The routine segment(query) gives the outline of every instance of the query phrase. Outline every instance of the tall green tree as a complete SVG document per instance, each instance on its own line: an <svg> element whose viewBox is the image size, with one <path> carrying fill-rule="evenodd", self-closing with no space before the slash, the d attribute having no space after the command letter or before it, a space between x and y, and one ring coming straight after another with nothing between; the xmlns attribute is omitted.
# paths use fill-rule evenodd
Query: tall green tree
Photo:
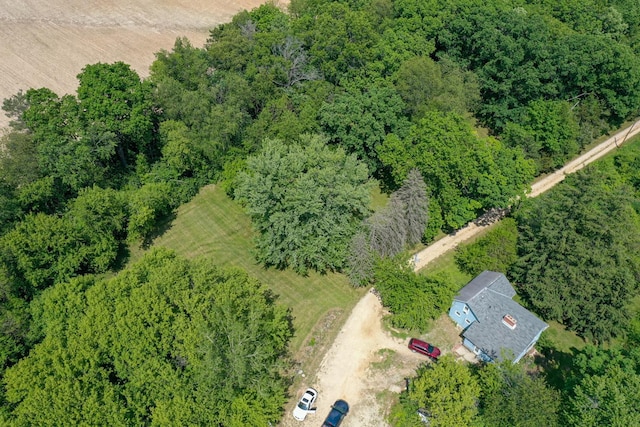
<svg viewBox="0 0 640 427"><path fill-rule="evenodd" d="M87 267L90 271L99 273L104 272L113 266L122 244L126 237L127 219L127 205L124 193L111 189L102 189L98 187L82 189L78 196L71 202L69 210L65 213L65 217L80 234L83 245L82 250L85 256Z"/></svg>
<svg viewBox="0 0 640 427"><path fill-rule="evenodd" d="M425 331L430 321L436 318L447 310L455 293L454 289L444 281L417 274L413 270L412 265L406 262L406 257L401 255L393 258L377 258L374 267L374 287L379 291L383 305L392 312L391 323L398 327L418 331Z"/></svg>
<svg viewBox="0 0 640 427"><path fill-rule="evenodd" d="M456 248L454 258L459 269L474 277L486 270L502 272L507 272L512 264L518 259L517 248L517 243L518 233L516 221L512 218L505 218L497 224L487 234L471 244L461 245Z"/></svg>
<svg viewBox="0 0 640 427"><path fill-rule="evenodd" d="M8 229L19 217L26 206L22 206L19 200L19 194L22 189L36 181L42 177L38 163L36 145L32 136L26 133L10 132L0 137L0 144L3 148L0 152L0 233Z"/></svg>
<svg viewBox="0 0 640 427"><path fill-rule="evenodd" d="M477 401L480 395L480 389L477 381L467 364L459 363L450 355L445 355L439 359L437 363L423 364L418 370L416 377L410 380L409 390L403 398L403 411L398 411L397 416L404 412L406 426L417 425L421 423L416 412L419 408L427 415L430 425L435 427L444 426L459 426L472 425L477 413Z"/></svg>
<svg viewBox="0 0 640 427"><path fill-rule="evenodd" d="M393 87L375 85L364 88L351 87L344 93L336 95L332 101L324 104L319 112L319 121L324 131L329 135L332 142L338 144L350 153L354 153L369 166L370 172L380 175L382 166L376 151L389 133L393 133L401 137L405 136L409 128L409 123L404 114L405 105Z"/></svg>
<svg viewBox="0 0 640 427"><path fill-rule="evenodd" d="M408 112L415 118L419 118L428 110L450 111L462 115L468 114L477 108L480 100L480 93L478 85L477 76L471 72L462 70L460 66L448 58L444 58L437 62L428 57L417 56L409 59L402 63L394 76L395 86L398 92L407 105Z"/></svg>
<svg viewBox="0 0 640 427"><path fill-rule="evenodd" d="M507 145L521 147L525 153L527 157L535 160L538 173L551 171L561 166L569 159L577 154L580 147L577 140L580 129L569 103L564 101L554 101L536 100L528 105L521 119L516 123L507 123L503 137Z"/></svg>
<svg viewBox="0 0 640 427"><path fill-rule="evenodd" d="M540 198L526 204L516 215L519 230L518 245L519 258L512 271L513 277L534 309L545 318L558 320L581 336L601 342L619 334L627 321L627 310L623 309L627 300L637 294L637 283L640 276L640 260L638 256L640 229L640 219L633 205L635 201L634 192L620 180L616 172L606 162L602 166L592 167L569 177L564 183Z"/></svg>
<svg viewBox="0 0 640 427"><path fill-rule="evenodd" d="M613 426L634 425L640 423L640 415L637 410L640 401L638 368L640 367L638 353L634 348L624 349L616 346L607 348L590 345L574 354L568 380L565 384L566 402L562 409L563 424L573 426L586 426L609 425Z"/></svg>
<svg viewBox="0 0 640 427"><path fill-rule="evenodd" d="M557 31L543 15L530 11L523 7L513 7L510 2L483 4L476 3L466 4L463 1L464 13L455 13L446 21L443 30L438 33L439 50L460 64L463 68L468 68L477 73L483 102L479 107L478 115L489 127L500 132L506 124L518 113L518 109L536 99L555 97L558 93L559 82L556 76L556 64L551 60Z"/></svg>
<svg viewBox="0 0 640 427"><path fill-rule="evenodd" d="M122 61L111 64L100 63L86 66L78 76L79 85L77 91L79 106L84 124L99 140L113 134L117 142L116 149L119 158L123 165L135 158L136 153L147 154L151 148L154 125L156 120L151 99L151 87L149 83L141 80L137 73Z"/></svg>
<svg viewBox="0 0 640 427"><path fill-rule="evenodd" d="M430 192L429 218L443 218L445 229L457 229L476 217L482 210L494 207L507 207L514 197L523 194L525 187L533 175L533 165L523 158L521 150L507 148L494 138L479 138L465 119L457 114L432 111L411 128L408 138L401 139L394 135L389 135L378 151L383 165L389 168L397 185L403 181L411 169L416 168L420 171Z"/></svg>
<svg viewBox="0 0 640 427"><path fill-rule="evenodd" d="M549 387L542 376L533 376L526 371L526 367L522 363L513 364L509 359L500 364L487 364L480 369L478 378L481 389L480 406L480 418L488 425L498 427L531 427L540 425L555 426L560 425L558 417L561 401L559 392Z"/></svg>
<svg viewBox="0 0 640 427"><path fill-rule="evenodd" d="M618 125L638 111L638 100L640 96L640 60L630 47L607 36L600 35L569 35L561 39L557 46L556 58L558 63L557 72L564 85L563 93L571 95L567 98L591 93L596 94L603 102L603 107L613 125Z"/></svg>
<svg viewBox="0 0 640 427"><path fill-rule="evenodd" d="M108 130L101 131L91 123L83 123L80 117L81 109L77 99L71 95L59 96L47 89L29 89L26 94L29 106L23 115L24 121L36 144L38 170L44 175L54 179L62 184L63 193L56 195L62 200L67 199L81 188L95 184L104 185L110 177L111 160L116 157L116 134Z"/></svg>
<svg viewBox="0 0 640 427"><path fill-rule="evenodd" d="M144 185L137 189L130 191L127 210L128 214L127 231L127 236L130 242L134 242L146 239L156 227L159 220L170 214L172 207L172 186L166 182L151 182Z"/></svg>
<svg viewBox="0 0 640 427"><path fill-rule="evenodd" d="M245 206L258 233L256 240L257 258L262 263L280 268L290 266L300 273L304 273L310 268L320 271L341 269L345 264L349 242L364 217L368 213L370 196L367 169L354 155L347 155L342 148L334 149L327 146L324 138L317 136L302 136L300 142L288 145L280 140L266 140L260 153L247 159L247 171L239 174L235 195Z"/></svg>
<svg viewBox="0 0 640 427"><path fill-rule="evenodd" d="M55 283L67 280L83 270L83 264L86 260L82 246L80 230L74 228L72 223L59 216L40 214L28 215L9 232L2 237L2 260L8 267L13 277L29 284L23 293L28 296L32 296L35 289L43 289Z"/></svg>
<svg viewBox="0 0 640 427"><path fill-rule="evenodd" d="M190 262L178 258L171 252L160 249L148 253L137 263L109 280L97 281L85 278L57 285L44 293L35 307L35 321L45 338L29 355L6 372L6 397L10 405L6 422L15 425L126 425L139 424L162 425L167 423L185 425L267 425L279 420L285 397L286 384L279 374L281 361L292 333L288 310L276 304L275 297L264 287L241 271L220 269L203 260Z"/></svg>
<svg viewBox="0 0 640 427"><path fill-rule="evenodd" d="M353 79L360 76L364 76L369 72L374 75L380 72L381 65L376 60L377 53L376 44L380 36L375 30L372 14L364 10L355 10L347 4L338 2L328 2L319 4L317 12L306 14L294 24L302 33L306 44L310 46L309 52L312 65L320 70L325 79L335 84Z"/></svg>

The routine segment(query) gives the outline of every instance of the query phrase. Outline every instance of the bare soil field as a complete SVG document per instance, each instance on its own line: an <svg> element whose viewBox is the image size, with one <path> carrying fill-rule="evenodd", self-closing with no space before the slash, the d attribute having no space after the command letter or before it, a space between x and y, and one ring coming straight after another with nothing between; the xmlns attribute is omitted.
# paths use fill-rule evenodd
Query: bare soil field
<svg viewBox="0 0 640 427"><path fill-rule="evenodd" d="M232 16L243 9L250 10L262 4L266 0L19 0L0 0L0 100L10 97L20 89L47 87L59 94L74 93L77 86L76 77L85 65L100 62L125 61L143 77L148 76L148 68L154 59L154 54L162 49L170 50L177 37L187 37L194 46L202 46L207 38L209 29L230 20ZM8 119L0 113L0 128L6 127Z"/></svg>

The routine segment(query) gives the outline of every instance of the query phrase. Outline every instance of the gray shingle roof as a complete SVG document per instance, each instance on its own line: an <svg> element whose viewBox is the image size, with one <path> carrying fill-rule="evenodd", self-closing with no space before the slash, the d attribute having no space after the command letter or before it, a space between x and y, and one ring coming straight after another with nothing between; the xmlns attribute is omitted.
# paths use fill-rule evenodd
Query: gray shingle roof
<svg viewBox="0 0 640 427"><path fill-rule="evenodd" d="M500 273L485 271L474 279L460 291L456 299L465 302L477 317L478 321L472 324L461 334L495 360L502 360L502 353L503 349L507 350L506 357L517 357L526 349L536 336L540 332L549 326L516 302L511 299L516 293L504 275ZM516 320L516 326L513 330L503 323L503 317L508 314ZM508 351L514 352L509 356Z"/></svg>
<svg viewBox="0 0 640 427"><path fill-rule="evenodd" d="M490 288L494 291L507 297L507 298L511 298L517 294L504 274L491 271L485 271L477 276L461 289L455 299L462 302L468 302L471 300L485 289Z"/></svg>

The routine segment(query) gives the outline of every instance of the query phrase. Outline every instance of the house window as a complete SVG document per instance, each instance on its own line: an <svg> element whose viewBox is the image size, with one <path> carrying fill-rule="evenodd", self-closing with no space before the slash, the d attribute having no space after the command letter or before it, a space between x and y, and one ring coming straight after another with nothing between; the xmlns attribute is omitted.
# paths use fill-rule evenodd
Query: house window
<svg viewBox="0 0 640 427"><path fill-rule="evenodd" d="M459 317L461 316L461 313L459 311L455 311L456 316Z"/></svg>
<svg viewBox="0 0 640 427"><path fill-rule="evenodd" d="M469 319L465 319L465 323L468 325L472 324L471 323Z"/></svg>
<svg viewBox="0 0 640 427"><path fill-rule="evenodd" d="M463 309L463 313L467 314L469 311L469 307L465 305Z"/></svg>

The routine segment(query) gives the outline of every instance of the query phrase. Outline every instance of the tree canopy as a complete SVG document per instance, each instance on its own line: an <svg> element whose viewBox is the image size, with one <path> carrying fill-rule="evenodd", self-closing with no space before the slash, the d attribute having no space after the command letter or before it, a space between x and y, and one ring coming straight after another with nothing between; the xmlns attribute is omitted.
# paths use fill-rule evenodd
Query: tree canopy
<svg viewBox="0 0 640 427"><path fill-rule="evenodd" d="M369 213L370 194L367 169L354 155L347 155L342 148L332 149L321 136L302 136L300 142L287 145L284 141L274 140L266 141L260 153L247 159L247 170L239 174L235 196L245 205L257 232L256 241L257 259L264 264L281 268L290 266L302 274L310 268L320 271L339 270L344 266L349 242L363 218Z"/></svg>
<svg viewBox="0 0 640 427"><path fill-rule="evenodd" d="M524 193L525 188L533 175L533 168L531 163L523 158L521 150L506 148L501 142L493 138L479 138L470 125L459 115L452 113L428 112L420 122L412 127L408 138L402 139L393 134L388 137L379 150L382 163L391 170L396 183L402 182L411 168L416 168L422 173L432 200L429 211L430 219L443 218L445 227L451 229L460 228L484 210L493 207L507 207L513 198Z"/></svg>
<svg viewBox="0 0 640 427"><path fill-rule="evenodd" d="M457 362L452 355L446 355L439 358L438 362L422 365L418 370L416 377L410 380L409 389L404 398L404 404L412 413L407 418L405 426L414 425L419 425L420 421L416 412L419 408L429 418L429 424L433 426L470 425L477 412L477 400L480 394L480 390L477 380L473 375L468 365Z"/></svg>
<svg viewBox="0 0 640 427"><path fill-rule="evenodd" d="M110 281L89 276L107 273L127 257L126 245L148 244L160 224L204 185L221 182L250 212L256 233L256 258L263 264L305 272L349 269L355 284L377 284L402 325L421 324L444 306L454 290L446 283L409 274L390 259L409 246L455 230L492 208L504 208L523 196L535 174L553 170L609 130L636 116L640 110L640 7L635 0L546 0L485 2L473 0L291 0L288 12L268 3L212 28L203 48L178 38L171 50L158 52L149 77L143 79L125 63L89 64L79 74L76 94L59 95L46 87L21 91L2 103L13 128L0 139L0 356L8 393L0 397L7 424L170 424L211 424L209 415L224 425L267 425L278 421L284 388L274 366L288 332L282 312L271 315L271 295L240 273L208 268L155 253L157 267L176 282L175 289L141 266ZM640 183L638 155L626 152L614 156L616 174L588 172L567 180L567 186L536 202L524 202L518 216L517 262L508 270L528 307L549 319L557 319L586 338L601 341L630 330L623 307L638 290L637 212ZM635 404L623 399L613 382L635 387L636 378L612 368L585 379L572 393L571 412L561 411L564 423L635 423L633 416L615 408ZM516 233L508 227L459 252L458 261L469 271L510 268ZM390 197L388 206L371 216L369 198L373 178ZM526 390L550 396L538 381L522 380L521 388L503 401L529 405L520 391ZM265 359L246 352L243 332L264 339ZM612 406L595 415L588 402L605 400L610 392ZM497 423L509 418L511 409L494 405ZM206 296L197 302L175 302L202 290ZM200 272L222 286L209 293ZM276 318L264 332L257 319ZM247 311L241 300L255 304L259 312ZM464 421L475 408L464 403ZM409 424L415 426L415 395ZM217 313L207 319L197 307ZM230 339L212 343L213 333ZM505 389L496 385L494 403ZM214 377L199 375L209 369Z"/></svg>
<svg viewBox="0 0 640 427"><path fill-rule="evenodd" d="M186 261L165 250L153 250L134 265L111 279L100 281L86 277L59 284L47 290L39 297L33 317L45 337L27 356L5 373L6 397L12 408L5 421L15 424L59 425L65 424L120 425L143 424L162 425L168 422L184 425L264 425L278 420L285 395L285 383L278 373L292 330L288 311L276 303L274 297L265 287L238 270L218 268L205 261Z"/></svg>
<svg viewBox="0 0 640 427"><path fill-rule="evenodd" d="M481 390L480 407L480 418L488 425L499 427L503 426L526 427L532 427L541 425L552 426L559 426L560 393L547 385L544 377L527 372L527 367L523 364L515 364L507 360L499 364L491 363L483 366L478 373Z"/></svg>
<svg viewBox="0 0 640 427"><path fill-rule="evenodd" d="M525 204L516 216L519 228L518 247L518 259L512 271L513 277L533 308L547 319L556 319L584 337L598 341L607 340L619 334L627 321L627 311L623 309L625 302L637 293L637 284L640 277L638 246L640 231L640 219L634 207L634 191L622 181L616 171L606 163L601 166L593 166L567 178L564 183L542 196Z"/></svg>

